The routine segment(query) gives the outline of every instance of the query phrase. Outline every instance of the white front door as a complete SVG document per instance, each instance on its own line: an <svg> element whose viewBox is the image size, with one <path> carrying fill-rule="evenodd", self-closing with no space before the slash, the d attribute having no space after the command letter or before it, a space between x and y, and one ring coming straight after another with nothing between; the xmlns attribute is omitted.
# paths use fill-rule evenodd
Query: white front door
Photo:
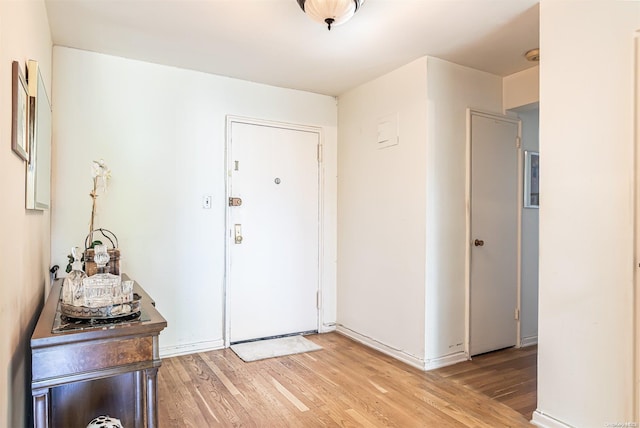
<svg viewBox="0 0 640 428"><path fill-rule="evenodd" d="M319 181L318 153L319 133L273 126L230 121L229 160L230 197L241 199L241 205L229 207L229 242L228 315L230 343L255 339L318 330L317 296L319 281Z"/></svg>
<svg viewBox="0 0 640 428"><path fill-rule="evenodd" d="M472 113L471 118L471 228L470 289L470 354L474 355L515 345L517 338L517 322L514 314L517 307L518 217L518 156L517 139L519 135L518 124L510 120Z"/></svg>

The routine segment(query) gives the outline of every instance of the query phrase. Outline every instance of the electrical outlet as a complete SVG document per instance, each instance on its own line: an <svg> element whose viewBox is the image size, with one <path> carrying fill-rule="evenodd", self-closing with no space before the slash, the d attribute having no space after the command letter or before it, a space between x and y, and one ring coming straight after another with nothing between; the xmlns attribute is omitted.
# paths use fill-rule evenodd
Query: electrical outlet
<svg viewBox="0 0 640 428"><path fill-rule="evenodd" d="M211 195L205 195L203 198L203 202L202 204L204 209L210 209L212 204L212 199Z"/></svg>

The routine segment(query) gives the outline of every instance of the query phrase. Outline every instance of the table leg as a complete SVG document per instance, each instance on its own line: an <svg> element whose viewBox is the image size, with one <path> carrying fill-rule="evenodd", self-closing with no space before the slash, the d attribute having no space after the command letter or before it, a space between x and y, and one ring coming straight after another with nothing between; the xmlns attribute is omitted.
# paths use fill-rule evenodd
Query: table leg
<svg viewBox="0 0 640 428"><path fill-rule="evenodd" d="M145 394L144 385L145 387L144 378L144 372L141 370L139 370L134 373L135 385L135 395L134 424L135 428L144 428L144 404Z"/></svg>
<svg viewBox="0 0 640 428"><path fill-rule="evenodd" d="M34 391L33 400L34 422L34 428L49 428L49 388L38 392Z"/></svg>
<svg viewBox="0 0 640 428"><path fill-rule="evenodd" d="M157 390L157 378L158 368L145 369L146 378L147 382L146 393L147 421L147 428L157 428L158 426Z"/></svg>

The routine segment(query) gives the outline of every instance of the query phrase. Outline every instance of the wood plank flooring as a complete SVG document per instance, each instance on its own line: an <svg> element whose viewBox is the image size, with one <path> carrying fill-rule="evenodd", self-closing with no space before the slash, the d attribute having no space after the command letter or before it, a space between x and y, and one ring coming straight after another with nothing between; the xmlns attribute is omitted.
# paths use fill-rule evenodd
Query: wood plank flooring
<svg viewBox="0 0 640 428"><path fill-rule="evenodd" d="M531 420L533 411L535 411L537 403L537 345L523 348L513 348L489 353L474 357L473 360L436 370L443 378L455 381L484 394L512 408L522 414L527 420Z"/></svg>
<svg viewBox="0 0 640 428"><path fill-rule="evenodd" d="M478 357L472 361L429 372L423 372L335 333L306 336L325 349L319 351L247 363L243 362L229 349L165 359L159 373L158 394L160 425L166 427L429 427L530 427L523 415L509 406L519 409L530 417L530 412L535 406L535 348L522 353L505 351ZM533 360L533 380L529 366Z"/></svg>

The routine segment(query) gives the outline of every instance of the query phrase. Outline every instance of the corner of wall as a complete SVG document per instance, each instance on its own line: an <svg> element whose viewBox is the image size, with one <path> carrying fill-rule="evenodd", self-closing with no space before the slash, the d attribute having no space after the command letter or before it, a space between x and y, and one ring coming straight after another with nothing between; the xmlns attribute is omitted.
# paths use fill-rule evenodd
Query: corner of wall
<svg viewBox="0 0 640 428"><path fill-rule="evenodd" d="M498 113L502 110L502 77L436 58L428 57L428 91L426 191L426 281L425 286L426 360L439 364L460 358L464 355L467 325L466 314L466 261L467 223L465 203L467 196L467 124L469 108Z"/></svg>
<svg viewBox="0 0 640 428"><path fill-rule="evenodd" d="M530 68L503 78L503 107L504 111L538 102L539 100L539 66L535 66Z"/></svg>

